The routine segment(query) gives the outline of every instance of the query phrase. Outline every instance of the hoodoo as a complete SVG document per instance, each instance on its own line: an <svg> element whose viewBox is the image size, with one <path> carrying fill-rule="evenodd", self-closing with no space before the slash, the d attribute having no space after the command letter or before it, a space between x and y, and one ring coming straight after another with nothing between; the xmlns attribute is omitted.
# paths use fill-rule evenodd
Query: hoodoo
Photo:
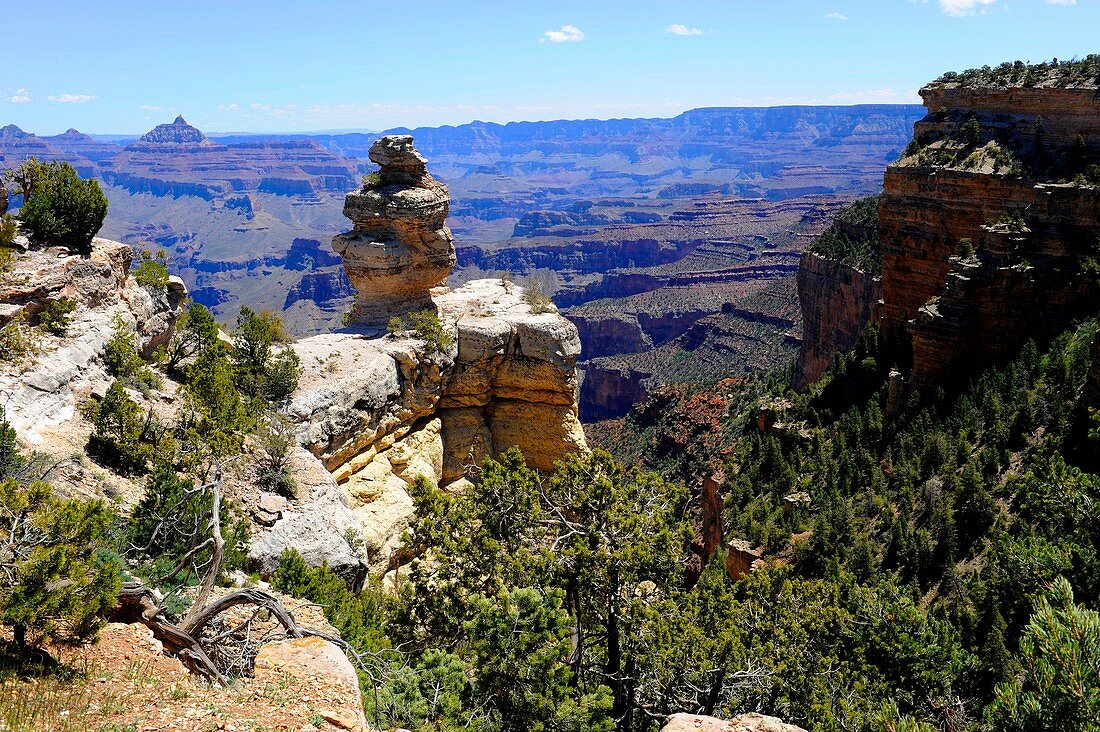
<svg viewBox="0 0 1100 732"><path fill-rule="evenodd" d="M430 289L445 282L456 262L452 235L445 223L450 201L447 188L428 173L425 160L415 148L410 135L394 135L381 138L369 149L369 159L380 166L379 172L367 178L363 188L346 196L344 213L354 224L353 230L333 237L333 249L343 257L348 277L359 293L352 316L356 322L370 324L384 323L392 316L431 306Z"/></svg>

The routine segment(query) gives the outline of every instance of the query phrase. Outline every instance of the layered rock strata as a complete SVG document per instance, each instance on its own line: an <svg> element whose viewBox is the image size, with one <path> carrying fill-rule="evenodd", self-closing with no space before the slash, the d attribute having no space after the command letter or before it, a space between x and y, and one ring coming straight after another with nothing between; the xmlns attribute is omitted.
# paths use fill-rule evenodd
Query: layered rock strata
<svg viewBox="0 0 1100 732"><path fill-rule="evenodd" d="M373 572L390 571L405 559L394 552L414 510L408 486L420 476L442 486L460 484L470 469L516 445L534 468L548 469L565 454L588 450L577 414L575 362L581 348L575 327L556 313L533 314L516 285L483 279L436 297L435 304L454 344L435 354L410 331L377 338L356 330L315 336L293 344L304 367L299 386L285 411L296 430L299 442L322 463L332 477L315 485L312 503L290 507L269 532L253 541L253 555L268 565L284 547L310 542L309 558L345 565L357 563L347 548L346 534L352 529Z"/></svg>
<svg viewBox="0 0 1100 732"><path fill-rule="evenodd" d="M442 223L448 204L446 188L432 181L408 136L383 138L371 148L372 158L382 166L381 185L348 195L348 213L356 222L356 231L337 237L333 247L344 254L348 276L359 290L356 315L368 325L412 309L429 308L438 316L444 336L429 344L410 329L379 336L376 329L359 326L298 341L294 346L304 369L297 389L284 409L302 447L325 469L313 472L309 499L288 506L270 529L253 538L252 556L271 569L284 546L296 546L311 563L326 561L346 575L360 578L366 567L377 574L393 570L407 559L398 552L401 535L414 515L410 485L419 478L458 490L473 467L516 446L533 468L548 469L567 453L588 451L575 403L580 340L575 326L555 311L533 313L520 287L502 279L472 281L454 291L431 287L446 278L454 258L450 235Z"/></svg>
<svg viewBox="0 0 1100 732"><path fill-rule="evenodd" d="M918 154L904 158L887 170L879 213L883 263L883 331L889 336L910 340L912 352L911 382L919 386L935 384L974 365L987 363L1018 348L1027 338L1053 334L1100 304L1100 284L1083 264L1100 253L1097 237L1100 226L1100 187L1057 180L1074 177L1070 149L1100 162L1100 99L1094 89L968 89L937 83L921 90L930 114L914 127L918 143L960 140L962 124L977 120L980 145L996 145L1023 161L1022 173L983 165L978 151L961 161L935 166Z"/></svg>
<svg viewBox="0 0 1100 732"><path fill-rule="evenodd" d="M449 207L447 188L428 173L425 159L414 149L411 135L395 135L381 138L370 147L369 158L380 166L376 181L370 179L361 190L347 194L343 213L355 224L353 230L333 238L333 249L342 256L349 279L359 293L353 313L354 321L361 323L384 323L393 315L431 306L430 289L443 283L456 262L453 238L445 223Z"/></svg>
<svg viewBox="0 0 1100 732"><path fill-rule="evenodd" d="M963 376L1017 350L1028 338L1047 338L1069 326L1075 319L1100 309L1100 281L1092 270L1100 251L1100 187L1080 176L1089 164L1100 164L1100 97L1095 89L1023 88L967 88L939 81L921 90L929 114L915 125L915 142L905 156L887 169L879 211L879 236L882 258L881 307L875 308L877 284L843 271L841 264L804 256L799 276L805 331L795 382L804 387L836 352L850 348L865 323L877 323L896 350L894 357L916 387L929 387Z"/></svg>

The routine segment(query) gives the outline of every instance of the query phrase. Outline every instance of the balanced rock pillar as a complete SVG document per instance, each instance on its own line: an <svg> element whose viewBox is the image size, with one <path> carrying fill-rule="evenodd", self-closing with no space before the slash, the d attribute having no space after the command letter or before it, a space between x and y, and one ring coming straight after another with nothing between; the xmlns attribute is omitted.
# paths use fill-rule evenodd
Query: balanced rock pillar
<svg viewBox="0 0 1100 732"><path fill-rule="evenodd" d="M353 230L333 237L332 247L343 259L348 278L358 293L352 316L353 322L374 325L385 324L391 317L412 311L434 308L429 290L444 283L456 262L452 233L444 223L450 206L447 187L428 174L425 160L415 148L410 135L391 135L379 139L369 149L369 159L381 167L376 176L369 176L363 188L347 195L343 212L354 224Z"/></svg>

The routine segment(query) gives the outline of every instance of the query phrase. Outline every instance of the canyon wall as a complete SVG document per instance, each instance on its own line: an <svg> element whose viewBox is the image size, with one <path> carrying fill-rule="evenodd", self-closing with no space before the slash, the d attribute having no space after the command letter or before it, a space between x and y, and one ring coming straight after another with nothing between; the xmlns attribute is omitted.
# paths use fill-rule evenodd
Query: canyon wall
<svg viewBox="0 0 1100 732"><path fill-rule="evenodd" d="M917 388L961 377L1018 349L1029 338L1048 339L1100 305L1100 281L1095 270L1100 250L1100 186L1083 175L1088 165L1100 162L1100 96L1095 88L976 88L938 82L921 90L929 114L915 125L915 140L904 156L887 169L878 213L881 248L881 309L873 306L875 288L848 273L836 278L842 265L804 256L798 278L805 322L803 349L796 372L796 386L806 386L835 353L849 348L865 323L877 323L898 350L896 357Z"/></svg>
<svg viewBox="0 0 1100 732"><path fill-rule="evenodd" d="M854 266L807 251L802 255L797 276L797 286L803 326L803 337L791 385L797 389L802 389L820 378L836 354L847 351L854 346L864 326L869 322L876 322L879 316L882 287L881 279Z"/></svg>

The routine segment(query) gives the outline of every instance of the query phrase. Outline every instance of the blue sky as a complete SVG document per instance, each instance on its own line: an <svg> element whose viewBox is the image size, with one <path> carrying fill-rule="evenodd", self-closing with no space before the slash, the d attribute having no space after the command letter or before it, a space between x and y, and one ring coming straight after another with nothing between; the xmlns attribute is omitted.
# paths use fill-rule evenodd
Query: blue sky
<svg viewBox="0 0 1100 732"><path fill-rule="evenodd" d="M140 133L180 113L205 131L294 131L450 124L490 120L672 116L693 107L919 101L915 90L943 71L1019 59L1035 61L1100 53L1100 0L741 0L498 2L492 0L375 2L251 0L111 2L30 0L7 3L3 16L4 73L0 78L0 125L11 123L44 135L74 127L90 133Z"/></svg>

